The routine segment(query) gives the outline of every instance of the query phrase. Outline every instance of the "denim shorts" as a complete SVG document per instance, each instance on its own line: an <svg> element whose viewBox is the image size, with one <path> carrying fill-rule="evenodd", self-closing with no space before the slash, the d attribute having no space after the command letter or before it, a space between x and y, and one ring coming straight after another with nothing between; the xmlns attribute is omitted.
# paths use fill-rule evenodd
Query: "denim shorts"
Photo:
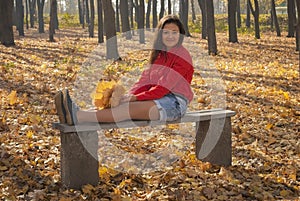
<svg viewBox="0 0 300 201"><path fill-rule="evenodd" d="M188 103L187 99L184 98L180 96L169 93L163 97L154 101L156 104L158 108L160 116L160 121L173 121L180 118L181 117L186 113Z"/></svg>

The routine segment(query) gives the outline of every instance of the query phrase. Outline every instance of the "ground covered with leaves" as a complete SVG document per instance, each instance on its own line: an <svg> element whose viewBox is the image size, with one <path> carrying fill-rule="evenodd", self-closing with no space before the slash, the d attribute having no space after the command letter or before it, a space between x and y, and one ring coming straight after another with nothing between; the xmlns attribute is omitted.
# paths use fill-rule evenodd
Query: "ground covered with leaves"
<svg viewBox="0 0 300 201"><path fill-rule="evenodd" d="M225 86L222 93L226 98L226 107L237 112L232 121L233 133L233 164L229 167L216 167L196 159L194 152L195 146L193 141L183 152L179 159L155 171L137 174L133 171L119 171L99 164L100 183L96 186L86 185L81 190L66 189L62 186L60 178L60 133L52 128L52 123L58 121L54 106L53 97L57 90L66 87L71 88L71 94L76 93L72 88L78 81L79 72L83 65L87 66L86 60L97 45L97 40L88 38L85 31L78 29L57 31L55 43L47 42L47 34L36 34L36 30L29 30L26 37L16 38L16 46L8 48L0 46L0 92L1 96L0 131L0 200L125 200L293 200L299 200L300 182L300 120L298 54L295 50L295 38L277 37L271 32L262 34L262 39L258 40L249 35L239 35L239 43L234 44L228 43L227 34L217 34L219 52L217 56L209 58ZM120 148L129 152L149 153L167 145L174 133L159 134L152 131L134 130L129 134L111 131L104 135ZM139 54L123 51L122 61L110 63L97 79L118 78L124 73L132 72L132 65L141 66L147 62L147 51L143 51ZM205 109L214 107L211 90L203 76L203 71L209 72L209 68L201 67L196 69L192 85L195 93L195 98L189 109ZM198 53L199 49L206 50L207 40L200 40L197 34L187 42L193 44L190 51ZM99 51L97 55L103 60L105 56L104 51ZM142 136L151 135L146 141L138 138ZM177 141L184 139L175 133ZM80 102L80 106L86 106L86 102ZM177 130L173 125L169 130ZM185 130L193 130L192 125Z"/></svg>

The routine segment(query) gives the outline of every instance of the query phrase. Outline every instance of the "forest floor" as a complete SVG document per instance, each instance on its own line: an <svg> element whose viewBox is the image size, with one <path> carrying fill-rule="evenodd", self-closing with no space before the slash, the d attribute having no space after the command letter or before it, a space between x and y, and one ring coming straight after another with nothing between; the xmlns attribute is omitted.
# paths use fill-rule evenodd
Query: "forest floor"
<svg viewBox="0 0 300 201"><path fill-rule="evenodd" d="M87 61L97 54L102 62L100 65L105 68L102 75L91 73L99 79L106 78L122 79L135 70L132 66L143 66L147 60L147 45L139 45L137 40L127 43L121 41L119 50L123 60L118 62L105 63L105 45L97 46L97 38L88 38L87 32L81 29L67 29L57 31L55 43L49 43L47 34L37 34L35 30L26 30L26 37L15 37L16 46L8 48L0 45L0 89L1 99L0 110L0 200L125 200L284 200L300 200L300 106L299 58L294 46L295 38L277 37L272 32L262 33L262 39L258 40L247 34L239 35L239 43L234 44L228 43L228 36L224 33L217 34L219 55L212 57L205 56L207 40L200 40L196 33L193 38L186 39L186 45L195 59L195 75L192 84L195 95L189 109L204 109L217 107L221 105L238 113L232 118L233 136L233 162L231 167L216 167L195 159L195 144L176 132L177 128L188 135L193 135L193 126L160 128L159 133L154 130L128 130L112 131L105 133L107 139L128 152L146 155L174 143L178 148L183 147L179 158L152 171L135 173L127 164L127 171L112 168L100 162L99 167L100 182L98 186L85 185L81 190L68 190L62 187L60 176L60 133L52 128L52 123L58 121L54 105L53 97L58 89L69 87L72 96L97 83L82 82L81 78L88 79L81 69L95 63ZM219 101L218 97L225 97L225 103ZM87 106L87 102L79 102L82 107ZM208 59L201 63L199 56ZM103 144L99 143L100 151Z"/></svg>

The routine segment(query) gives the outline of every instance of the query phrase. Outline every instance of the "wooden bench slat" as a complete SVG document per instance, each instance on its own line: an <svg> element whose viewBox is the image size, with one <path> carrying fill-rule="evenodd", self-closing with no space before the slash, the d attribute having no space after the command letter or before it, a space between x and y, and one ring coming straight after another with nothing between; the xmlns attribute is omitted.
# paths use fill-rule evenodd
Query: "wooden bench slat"
<svg viewBox="0 0 300 201"><path fill-rule="evenodd" d="M96 131L101 129L124 128L129 128L149 126L156 126L161 125L172 124L192 122L196 122L209 120L213 119L220 118L230 117L235 115L235 112L230 110L214 109L211 110L206 110L187 112L182 118L175 121L170 122L158 121L144 121L140 120L132 121L126 121L115 123L84 123L71 126L70 126L66 124L55 123L54 122L53 127L65 133L81 132L90 131Z"/></svg>

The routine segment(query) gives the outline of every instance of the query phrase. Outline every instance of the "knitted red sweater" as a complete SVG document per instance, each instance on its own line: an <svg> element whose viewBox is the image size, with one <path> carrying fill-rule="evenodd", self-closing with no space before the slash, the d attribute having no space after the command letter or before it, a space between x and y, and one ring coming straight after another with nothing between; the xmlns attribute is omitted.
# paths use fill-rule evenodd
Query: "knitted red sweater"
<svg viewBox="0 0 300 201"><path fill-rule="evenodd" d="M142 74L138 82L131 88L130 93L135 95L137 98L137 100L152 100L161 98L167 94L172 93L183 96L190 102L193 98L193 93L190 85L193 75L194 70L191 57L189 53L183 46L173 48L167 52L161 51L157 58L154 62L149 69L145 70Z"/></svg>

